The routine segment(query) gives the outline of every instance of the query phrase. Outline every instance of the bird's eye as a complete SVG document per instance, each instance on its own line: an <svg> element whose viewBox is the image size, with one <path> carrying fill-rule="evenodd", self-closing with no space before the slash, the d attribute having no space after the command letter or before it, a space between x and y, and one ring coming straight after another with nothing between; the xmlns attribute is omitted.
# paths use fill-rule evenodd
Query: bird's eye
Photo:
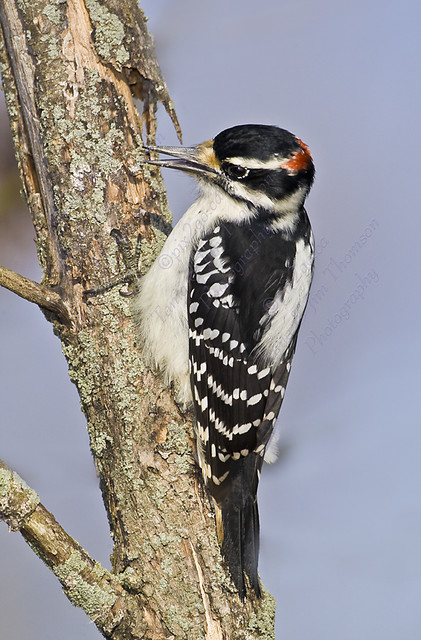
<svg viewBox="0 0 421 640"><path fill-rule="evenodd" d="M245 178L249 174L249 169L236 164L224 163L222 167L225 174L230 178L234 180L240 180Z"/></svg>

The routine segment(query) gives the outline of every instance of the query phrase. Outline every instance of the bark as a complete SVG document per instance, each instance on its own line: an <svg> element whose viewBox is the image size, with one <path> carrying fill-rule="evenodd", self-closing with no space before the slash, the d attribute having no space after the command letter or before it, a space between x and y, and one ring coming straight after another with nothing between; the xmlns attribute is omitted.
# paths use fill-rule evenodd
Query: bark
<svg viewBox="0 0 421 640"><path fill-rule="evenodd" d="M106 638L133 640L140 638L208 639L273 638L274 602L265 591L262 600L239 601L221 559L211 507L194 463L191 415L183 415L159 377L145 366L136 344L129 299L120 295L118 287L87 300L83 291L102 284L117 276L123 266L110 230L117 228L134 244L138 233L142 234L141 269L144 273L161 248L171 219L160 175L142 164L142 133L150 143L154 141L156 101L161 100L179 132L176 115L158 66L142 12L133 0L3 0L0 6L2 35L1 72L25 195L34 223L39 259L44 272L43 284L37 284L1 268L0 283L40 306L62 343L71 378L78 388L114 544L111 574L88 556L43 507L35 493L4 465L0 466L0 514L13 530L19 531L60 581L69 599L86 612ZM141 115L135 105L134 98L141 99Z"/></svg>

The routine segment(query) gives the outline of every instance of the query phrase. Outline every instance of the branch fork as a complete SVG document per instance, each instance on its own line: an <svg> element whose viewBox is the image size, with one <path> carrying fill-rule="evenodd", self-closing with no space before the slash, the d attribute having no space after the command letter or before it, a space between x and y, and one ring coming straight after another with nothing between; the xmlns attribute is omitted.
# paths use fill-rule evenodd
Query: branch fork
<svg viewBox="0 0 421 640"><path fill-rule="evenodd" d="M0 266L0 285L8 289L22 298L28 301L36 304L43 309L54 313L61 322L67 325L71 324L71 319L69 311L60 296L49 287L40 284L4 267Z"/></svg>
<svg viewBox="0 0 421 640"><path fill-rule="evenodd" d="M108 633L119 624L132 608L139 607L139 601L123 588L117 576L112 574L90 557L87 553L61 526L54 517L42 504L36 492L27 485L18 474L11 470L4 462L0 460L0 520L4 520L12 531L19 531L34 551L53 572L60 581L67 596L74 605L80 606L99 627Z"/></svg>

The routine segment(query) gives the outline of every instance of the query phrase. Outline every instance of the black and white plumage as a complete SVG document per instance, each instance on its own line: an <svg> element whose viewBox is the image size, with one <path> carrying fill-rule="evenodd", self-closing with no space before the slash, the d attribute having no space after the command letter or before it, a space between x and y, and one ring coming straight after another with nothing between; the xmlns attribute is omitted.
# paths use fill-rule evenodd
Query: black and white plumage
<svg viewBox="0 0 421 640"><path fill-rule="evenodd" d="M149 149L174 156L171 160L148 160L153 164L187 171L199 179L200 195L172 231L155 263L140 283L135 305L141 340L150 359L177 387L179 398L186 404L193 403L196 422L197 455L204 479L215 504L219 540L233 579L241 597L245 596L247 584L260 596L257 570L259 539L259 523L256 497L260 471L266 450L284 395L299 328L307 301L312 276L314 248L310 224L303 204L314 178L314 166L307 146L286 130L264 125L241 125L222 132L212 140L192 148L157 147Z"/></svg>

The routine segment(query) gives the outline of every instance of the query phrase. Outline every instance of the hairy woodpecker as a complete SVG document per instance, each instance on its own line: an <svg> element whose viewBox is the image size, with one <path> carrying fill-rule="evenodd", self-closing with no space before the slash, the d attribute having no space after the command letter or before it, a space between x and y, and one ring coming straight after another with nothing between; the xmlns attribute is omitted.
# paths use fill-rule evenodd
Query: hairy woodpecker
<svg viewBox="0 0 421 640"><path fill-rule="evenodd" d="M181 170L195 176L201 193L172 231L155 263L141 280L134 302L139 335L150 361L164 372L167 381L175 383L181 400L194 408L198 460L205 483L214 501L219 542L233 580L241 598L245 597L247 584L260 597L257 568L259 547L259 521L256 495L262 463L284 395L301 320L306 306L313 272L313 237L304 202L314 180L314 166L307 145L287 131L274 126L249 124L229 128L210 140L193 147L149 147L147 152L158 152L173 157L165 160L148 159L150 164ZM274 458L269 446L265 458Z"/></svg>

